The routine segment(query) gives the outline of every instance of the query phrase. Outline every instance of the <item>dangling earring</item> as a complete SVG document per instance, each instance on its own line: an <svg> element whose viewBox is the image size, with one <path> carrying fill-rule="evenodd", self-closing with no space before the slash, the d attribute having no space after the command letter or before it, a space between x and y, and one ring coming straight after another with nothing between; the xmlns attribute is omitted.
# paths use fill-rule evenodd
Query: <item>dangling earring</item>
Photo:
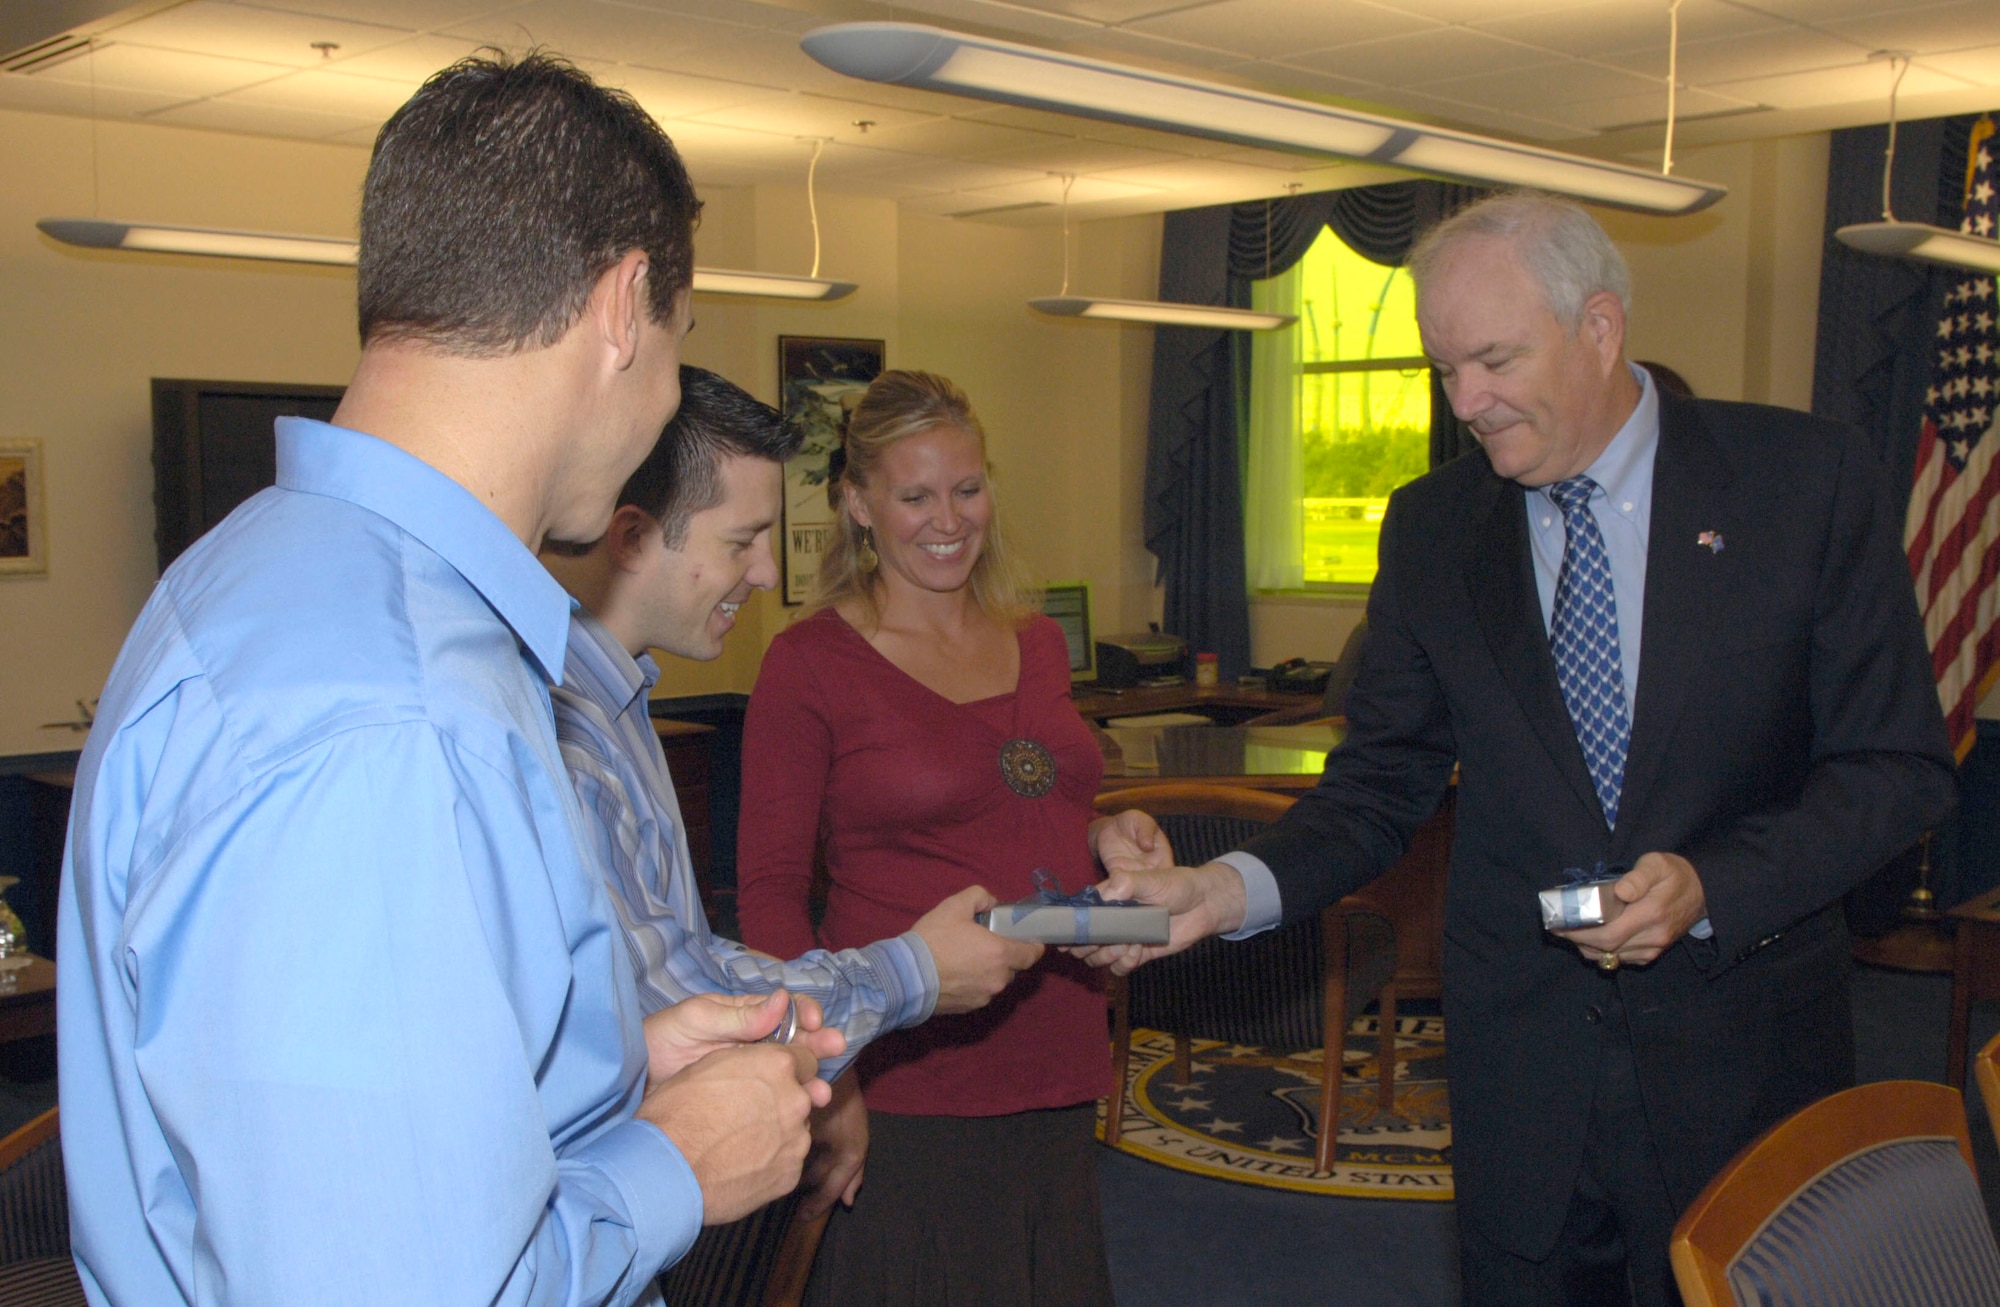
<svg viewBox="0 0 2000 1307"><path fill-rule="evenodd" d="M872 543L872 528L864 527L861 541L856 551L856 562L859 569L864 575L873 573L879 565L879 557Z"/></svg>

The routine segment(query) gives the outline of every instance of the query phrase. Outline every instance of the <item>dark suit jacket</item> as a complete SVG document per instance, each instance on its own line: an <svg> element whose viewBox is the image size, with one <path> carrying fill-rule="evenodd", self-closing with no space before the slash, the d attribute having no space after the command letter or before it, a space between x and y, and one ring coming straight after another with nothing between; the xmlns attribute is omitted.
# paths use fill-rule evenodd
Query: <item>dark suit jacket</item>
<svg viewBox="0 0 2000 1307"><path fill-rule="evenodd" d="M1955 794L1954 771L1901 543L1903 512L1862 435L1785 410L1661 397L1640 666L1618 829L1608 831L1557 683L1533 575L1523 493L1475 451L1396 493L1384 520L1366 656L1348 702L1349 733L1314 790L1249 847L1277 876L1287 920L1314 912L1387 869L1460 766L1456 835L1448 884L1444 959L1456 1179L1461 1210L1488 1238L1526 1257L1552 1250L1580 1169L1608 988L1616 985L1624 1002L1646 1108L1670 1193L1680 1208L1761 1128L1853 1078L1842 895L1943 817ZM1604 974L1541 928L1536 897L1568 868L1631 863L1650 850L1682 853L1702 876L1715 939L1679 942L1651 966ZM1720 552L1696 543L1704 530L1722 534Z"/></svg>

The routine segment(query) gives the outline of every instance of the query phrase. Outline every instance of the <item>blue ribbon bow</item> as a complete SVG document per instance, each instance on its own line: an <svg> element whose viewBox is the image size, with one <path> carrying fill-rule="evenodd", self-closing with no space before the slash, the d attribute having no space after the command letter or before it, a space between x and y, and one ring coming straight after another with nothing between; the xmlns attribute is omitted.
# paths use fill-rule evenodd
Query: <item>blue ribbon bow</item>
<svg viewBox="0 0 2000 1307"><path fill-rule="evenodd" d="M1017 923L1030 913L1045 907L1071 907L1075 914L1075 940L1080 943L1088 939L1089 909L1098 906L1129 906L1129 903L1107 903L1093 885L1073 895L1065 894L1058 878L1041 867L1031 870L1031 879L1036 887L1035 896L1012 904L1012 921Z"/></svg>

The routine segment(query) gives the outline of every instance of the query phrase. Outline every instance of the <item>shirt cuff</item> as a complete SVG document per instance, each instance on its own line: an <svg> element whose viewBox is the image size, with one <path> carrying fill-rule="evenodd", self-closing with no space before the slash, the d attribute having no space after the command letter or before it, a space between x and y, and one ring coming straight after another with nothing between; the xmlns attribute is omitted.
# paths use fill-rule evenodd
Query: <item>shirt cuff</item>
<svg viewBox="0 0 2000 1307"><path fill-rule="evenodd" d="M1713 938L1714 929L1709 918L1705 917L1689 928L1688 934L1695 939L1706 940Z"/></svg>
<svg viewBox="0 0 2000 1307"><path fill-rule="evenodd" d="M1246 939L1274 928L1282 921L1282 901L1275 879L1268 866L1259 858L1242 850L1221 855L1218 861L1235 869L1242 880L1245 892L1245 910L1243 924L1238 930L1221 937L1230 940Z"/></svg>
<svg viewBox="0 0 2000 1307"><path fill-rule="evenodd" d="M664 1132L652 1124L635 1118L618 1125L587 1145L591 1160L610 1178L624 1196L631 1217L636 1246L635 1267L665 1269L685 1256L702 1228L704 1203L699 1184L688 1162ZM658 1270L645 1272L649 1280Z"/></svg>
<svg viewBox="0 0 2000 1307"><path fill-rule="evenodd" d="M882 1030L900 1029L924 1023L933 1015L940 990L940 982L933 955L923 938L913 930L892 939L880 940L861 949L876 963L877 971L897 990L888 994Z"/></svg>

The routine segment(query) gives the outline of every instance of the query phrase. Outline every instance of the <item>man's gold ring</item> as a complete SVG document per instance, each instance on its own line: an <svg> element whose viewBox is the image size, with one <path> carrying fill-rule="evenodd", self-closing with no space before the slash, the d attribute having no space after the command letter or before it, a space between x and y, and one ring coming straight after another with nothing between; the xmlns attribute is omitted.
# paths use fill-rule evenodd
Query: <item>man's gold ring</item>
<svg viewBox="0 0 2000 1307"><path fill-rule="evenodd" d="M1605 952L1600 954L1597 963L1600 969L1606 972L1616 971L1621 966L1621 960L1619 954L1615 952Z"/></svg>

